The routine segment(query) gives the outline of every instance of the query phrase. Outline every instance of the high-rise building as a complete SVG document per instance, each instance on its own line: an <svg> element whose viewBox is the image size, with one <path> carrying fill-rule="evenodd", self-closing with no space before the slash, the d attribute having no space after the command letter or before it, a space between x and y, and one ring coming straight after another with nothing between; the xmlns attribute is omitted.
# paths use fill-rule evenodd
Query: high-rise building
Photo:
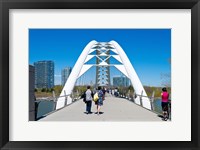
<svg viewBox="0 0 200 150"><path fill-rule="evenodd" d="M39 61L34 63L35 69L35 88L53 88L54 86L54 62L52 61Z"/></svg>
<svg viewBox="0 0 200 150"><path fill-rule="evenodd" d="M66 67L62 70L61 74L62 78L62 85L64 86L66 81L67 81L68 78L72 70L72 68L70 67Z"/></svg>
<svg viewBox="0 0 200 150"><path fill-rule="evenodd" d="M121 76L117 77L113 77L113 86L118 87L122 86L123 87L128 87L130 84L130 79L125 76Z"/></svg>

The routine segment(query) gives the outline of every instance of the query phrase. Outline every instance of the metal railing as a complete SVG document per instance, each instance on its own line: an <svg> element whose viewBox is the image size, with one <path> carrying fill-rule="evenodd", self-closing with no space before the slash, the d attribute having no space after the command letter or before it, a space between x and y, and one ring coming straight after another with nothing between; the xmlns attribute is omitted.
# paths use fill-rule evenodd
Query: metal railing
<svg viewBox="0 0 200 150"><path fill-rule="evenodd" d="M126 94L120 95L120 97L128 99L134 102L135 103L136 103L135 100L139 95L140 104L143 108L143 106L142 98L144 97L149 99L151 104L151 110L154 110L154 105L153 104L154 100L154 96L155 92L153 90L152 96L148 97L150 96L147 96L143 95L143 91L142 90L141 94L136 94L134 91L133 95L130 95L130 93Z"/></svg>
<svg viewBox="0 0 200 150"><path fill-rule="evenodd" d="M81 98L81 95L80 97L78 92L74 93L76 92L72 92L72 94L70 94L66 95L66 94L62 96L55 96L55 92L53 90L52 95L54 96L50 97L47 97L39 100L35 100L35 112L36 112L35 116L36 116L35 120L36 120L40 119L38 117L37 119L38 109L41 102L50 101L48 102L52 101L53 103L53 107L52 111L49 112L43 115L44 116L55 111L56 111L56 107L58 99L64 97L65 99L65 103L64 107L65 107L72 104L73 103ZM73 101L69 104L67 103L68 101L69 96L72 100Z"/></svg>
<svg viewBox="0 0 200 150"><path fill-rule="evenodd" d="M145 96L143 95L143 91L142 90L141 94L137 94L134 92L131 96L130 92L129 92L125 94L126 93L120 94L119 93L119 97L127 99L135 103L136 103L135 99L139 96L140 102L140 106L144 107L143 106L142 99L143 97L149 98L151 106L151 111L155 112L156 113L161 115L162 113L159 112L155 110L154 102L155 98L155 92L153 91L151 96ZM171 99L169 99L168 108L168 112L169 118L171 121Z"/></svg>

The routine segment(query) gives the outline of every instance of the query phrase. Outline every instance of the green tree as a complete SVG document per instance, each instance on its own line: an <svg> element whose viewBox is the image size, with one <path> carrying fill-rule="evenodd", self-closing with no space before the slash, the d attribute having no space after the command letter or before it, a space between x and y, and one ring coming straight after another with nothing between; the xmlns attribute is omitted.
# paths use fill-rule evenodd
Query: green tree
<svg viewBox="0 0 200 150"><path fill-rule="evenodd" d="M41 91L42 92L46 92L46 88L42 88Z"/></svg>
<svg viewBox="0 0 200 150"><path fill-rule="evenodd" d="M52 88L51 87L50 92L53 92L54 90L54 88Z"/></svg>
<svg viewBox="0 0 200 150"><path fill-rule="evenodd" d="M55 92L56 96L59 96L63 88L64 87L60 85L56 85L56 87L55 85L53 89Z"/></svg>

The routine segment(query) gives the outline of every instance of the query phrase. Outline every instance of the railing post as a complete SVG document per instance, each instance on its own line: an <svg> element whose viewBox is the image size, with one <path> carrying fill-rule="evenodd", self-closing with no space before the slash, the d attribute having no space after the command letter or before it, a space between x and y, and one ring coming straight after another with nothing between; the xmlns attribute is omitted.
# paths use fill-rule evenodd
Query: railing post
<svg viewBox="0 0 200 150"><path fill-rule="evenodd" d="M154 110L154 96L155 92L154 90L150 99L151 105L151 110L155 111Z"/></svg>
<svg viewBox="0 0 200 150"><path fill-rule="evenodd" d="M57 98L55 96L54 101L54 110L56 110L57 102Z"/></svg>
<svg viewBox="0 0 200 150"><path fill-rule="evenodd" d="M73 103L75 99L75 95L74 91L72 91L71 96L72 100L72 104Z"/></svg>
<svg viewBox="0 0 200 150"><path fill-rule="evenodd" d="M143 93L143 89L140 96L140 105L143 106L142 99Z"/></svg>
<svg viewBox="0 0 200 150"><path fill-rule="evenodd" d="M55 91L52 91L53 98L57 97L55 95Z"/></svg>
<svg viewBox="0 0 200 150"><path fill-rule="evenodd" d="M130 100L130 90L128 90L128 100Z"/></svg>
<svg viewBox="0 0 200 150"><path fill-rule="evenodd" d="M65 103L65 107L67 104L67 100L66 91L64 90Z"/></svg>
<svg viewBox="0 0 200 150"><path fill-rule="evenodd" d="M77 89L76 94L76 101L79 97L79 93Z"/></svg>
<svg viewBox="0 0 200 150"><path fill-rule="evenodd" d="M133 97L133 101L135 104L136 93L134 90Z"/></svg>
<svg viewBox="0 0 200 150"><path fill-rule="evenodd" d="M55 93L55 91L52 92L53 96L53 100L54 106L53 110L56 110L57 99Z"/></svg>

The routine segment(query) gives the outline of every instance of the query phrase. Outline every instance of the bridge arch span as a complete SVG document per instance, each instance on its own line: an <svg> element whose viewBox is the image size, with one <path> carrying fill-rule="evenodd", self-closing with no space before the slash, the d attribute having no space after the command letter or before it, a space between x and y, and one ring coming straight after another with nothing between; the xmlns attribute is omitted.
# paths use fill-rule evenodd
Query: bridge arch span
<svg viewBox="0 0 200 150"><path fill-rule="evenodd" d="M65 97L62 97L62 96L71 94L74 87L77 79L83 74L93 66L94 65L83 64L93 57L94 56L88 55L93 51L92 47L99 42L96 41L94 40L90 42L89 42L83 50L74 66L70 75L63 88L59 98L58 99L56 106L56 110L65 106ZM136 72L126 54L119 44L115 41L113 41L107 42L115 48L112 51L119 55L117 55L114 57L118 60L122 62L122 65L112 65L114 66L131 80L131 82L136 93L136 94L140 95L147 96L146 92ZM151 103L148 97L142 97L142 99L138 96L135 100L136 103L148 109L151 109ZM68 104L72 103L72 99L68 96L67 103ZM102 64L106 65L104 66L109 65L104 62L100 64L102 65Z"/></svg>

